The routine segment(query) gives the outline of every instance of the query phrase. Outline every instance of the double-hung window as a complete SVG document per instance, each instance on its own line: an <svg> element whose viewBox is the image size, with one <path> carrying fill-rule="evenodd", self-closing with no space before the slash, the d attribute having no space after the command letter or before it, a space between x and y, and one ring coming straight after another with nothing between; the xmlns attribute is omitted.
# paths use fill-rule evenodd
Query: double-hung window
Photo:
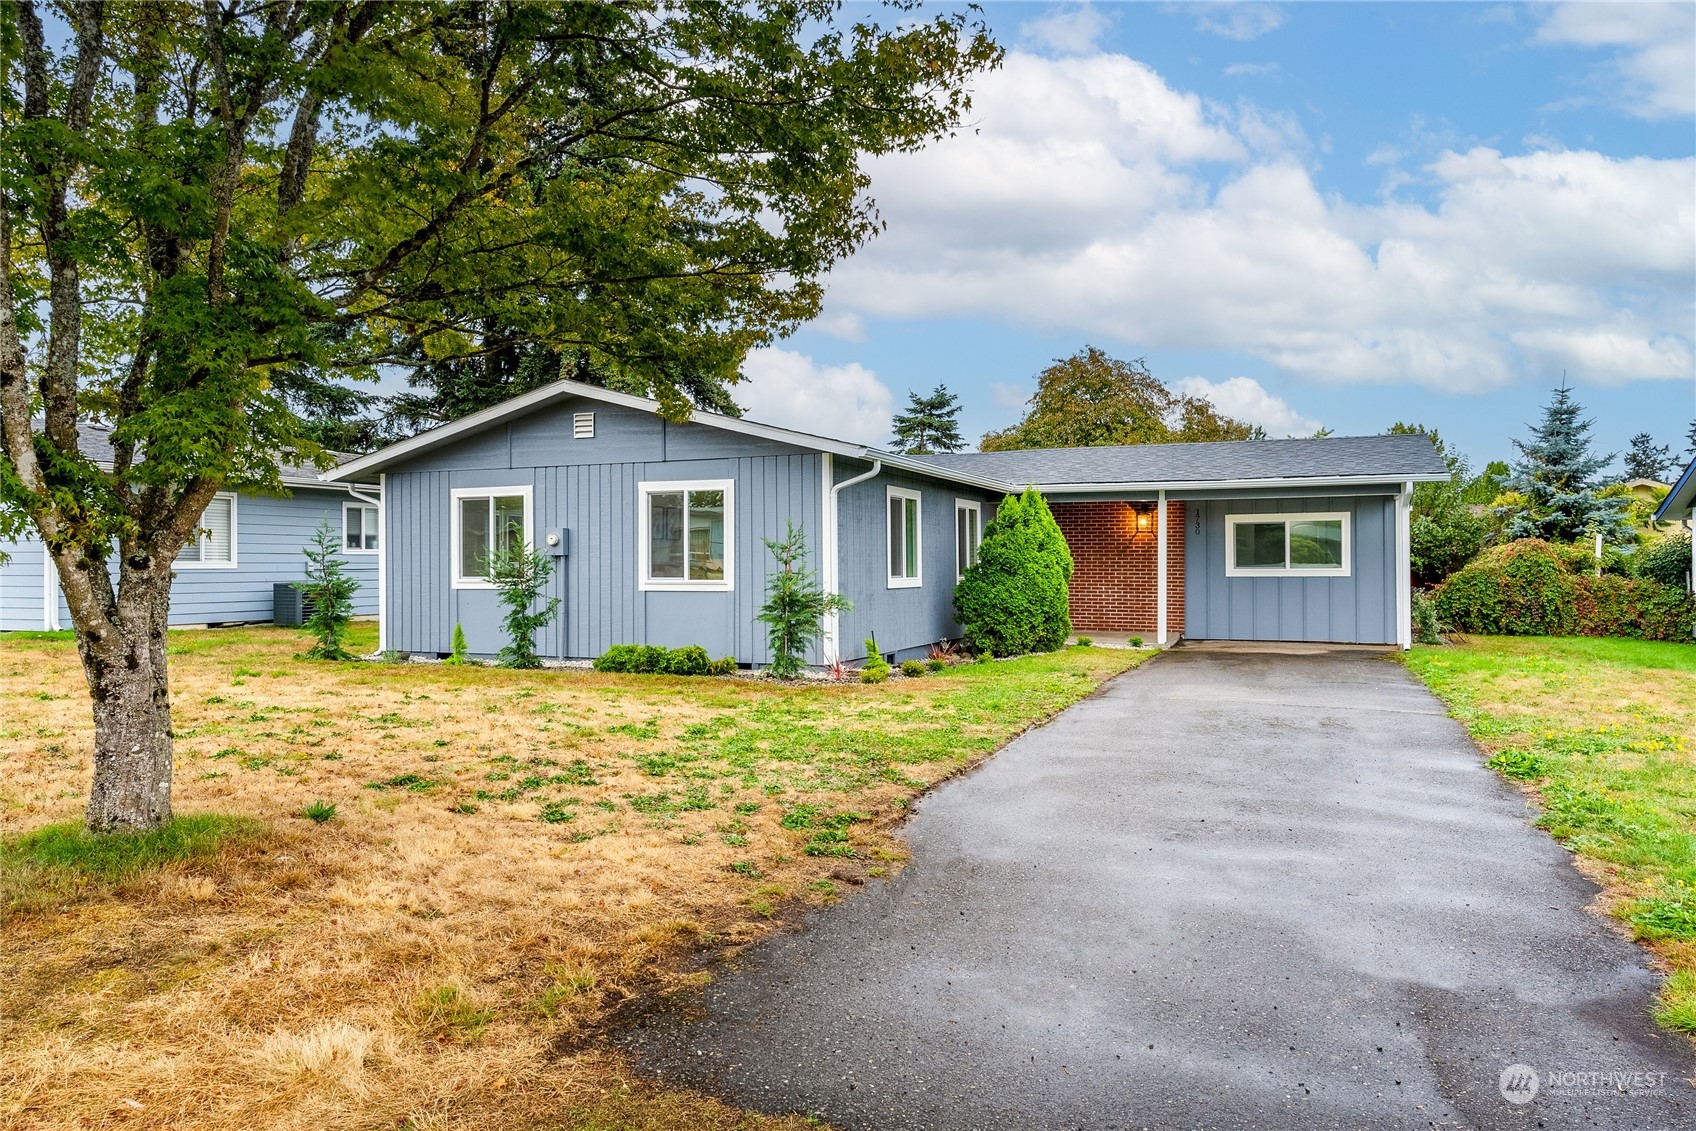
<svg viewBox="0 0 1696 1131"><path fill-rule="evenodd" d="M922 584L921 497L918 492L890 486L887 490L887 508L888 588L918 587Z"/></svg>
<svg viewBox="0 0 1696 1131"><path fill-rule="evenodd" d="M452 556L454 588L490 588L490 555L530 548L531 488L527 487L463 488L452 490Z"/></svg>
<svg viewBox="0 0 1696 1131"><path fill-rule="evenodd" d="M344 551L350 553L375 553L379 546L379 513L377 507L359 503L345 503L344 508Z"/></svg>
<svg viewBox="0 0 1696 1131"><path fill-rule="evenodd" d="M957 569L957 579L963 578L967 570L977 562L979 548L982 538L982 509L981 502L957 499L955 522Z"/></svg>
<svg viewBox="0 0 1696 1131"><path fill-rule="evenodd" d="M1346 512L1295 514L1243 514L1226 516L1227 576L1339 577L1351 574L1349 525L1351 516Z"/></svg>
<svg viewBox="0 0 1696 1131"><path fill-rule="evenodd" d="M641 557L640 589L646 590L727 591L733 589L734 518L733 509L734 484L730 479L691 481L647 482L638 484L638 503L640 520L639 545Z"/></svg>
<svg viewBox="0 0 1696 1131"><path fill-rule="evenodd" d="M190 568L227 568L236 566L236 496L232 493L218 493L208 504L199 521L198 528L176 557L174 566Z"/></svg>

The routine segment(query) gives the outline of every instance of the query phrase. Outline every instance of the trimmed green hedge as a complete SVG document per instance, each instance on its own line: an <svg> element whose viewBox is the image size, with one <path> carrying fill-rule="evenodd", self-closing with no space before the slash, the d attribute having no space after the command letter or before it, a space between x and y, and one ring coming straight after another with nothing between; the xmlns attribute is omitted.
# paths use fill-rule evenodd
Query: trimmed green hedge
<svg viewBox="0 0 1696 1131"><path fill-rule="evenodd" d="M662 646L622 644L609 647L605 653L594 661L595 671L616 673L663 674L686 676L728 673L735 670L735 661L728 658L714 662L703 647L694 644L670 650Z"/></svg>
<svg viewBox="0 0 1696 1131"><path fill-rule="evenodd" d="M1436 588L1434 598L1442 624L1456 631L1495 635L1604 636L1676 641L1690 641L1696 620L1696 598L1679 589L1650 580L1605 575L1600 578L1572 571L1557 548L1541 540L1525 539L1489 550Z"/></svg>

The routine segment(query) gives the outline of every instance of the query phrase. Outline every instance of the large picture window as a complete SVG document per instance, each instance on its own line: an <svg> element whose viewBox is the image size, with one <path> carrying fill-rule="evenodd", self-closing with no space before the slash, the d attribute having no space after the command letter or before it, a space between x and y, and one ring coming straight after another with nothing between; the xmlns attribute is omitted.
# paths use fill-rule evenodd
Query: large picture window
<svg viewBox="0 0 1696 1131"><path fill-rule="evenodd" d="M980 502L956 499L956 537L957 579L963 578L967 570L977 562L979 548L982 538L982 508Z"/></svg>
<svg viewBox="0 0 1696 1131"><path fill-rule="evenodd" d="M1348 576L1351 568L1348 512L1299 514L1250 514L1226 516L1227 576L1266 576L1321 577Z"/></svg>
<svg viewBox="0 0 1696 1131"><path fill-rule="evenodd" d="M358 503L346 503L344 507L344 551L350 553L375 553L379 546L379 513L376 507Z"/></svg>
<svg viewBox="0 0 1696 1131"><path fill-rule="evenodd" d="M452 493L453 516L452 547L455 588L489 588L489 558L493 553L530 548L531 492L529 487L457 488Z"/></svg>
<svg viewBox="0 0 1696 1131"><path fill-rule="evenodd" d="M218 493L208 504L199 521L199 527L191 539L178 554L173 565L183 568L228 568L236 566L236 496L232 493Z"/></svg>
<svg viewBox="0 0 1696 1131"><path fill-rule="evenodd" d="M889 588L916 587L922 585L921 496L916 492L890 486L887 490L887 536L889 572L888 582Z"/></svg>
<svg viewBox="0 0 1696 1131"><path fill-rule="evenodd" d="M642 557L641 588L653 590L729 590L733 588L733 482L729 480L678 481L639 484L640 542Z"/></svg>

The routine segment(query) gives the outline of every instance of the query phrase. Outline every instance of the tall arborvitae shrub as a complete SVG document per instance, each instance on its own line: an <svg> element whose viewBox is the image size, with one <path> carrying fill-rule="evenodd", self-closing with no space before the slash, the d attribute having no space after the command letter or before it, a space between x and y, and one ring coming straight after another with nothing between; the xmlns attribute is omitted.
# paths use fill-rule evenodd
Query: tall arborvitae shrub
<svg viewBox="0 0 1696 1131"><path fill-rule="evenodd" d="M964 645L970 653L1000 656L1059 649L1070 634L1068 583L1074 567L1069 547L1044 498L1032 487L1020 496L1007 496L985 531L976 564L969 568L955 590L954 603L958 621L964 626Z"/></svg>
<svg viewBox="0 0 1696 1131"><path fill-rule="evenodd" d="M310 603L311 611L305 619L304 626L315 638L314 646L306 653L307 658L342 661L356 658L342 643L352 618L354 597L360 587L359 582L345 574L338 540L326 518L314 532L312 541L304 547L306 581L291 583Z"/></svg>

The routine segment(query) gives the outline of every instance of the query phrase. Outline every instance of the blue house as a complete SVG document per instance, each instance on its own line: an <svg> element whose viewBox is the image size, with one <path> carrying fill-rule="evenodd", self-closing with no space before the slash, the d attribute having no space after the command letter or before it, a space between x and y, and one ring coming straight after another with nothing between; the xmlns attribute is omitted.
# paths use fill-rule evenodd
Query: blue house
<svg viewBox="0 0 1696 1131"><path fill-rule="evenodd" d="M1002 497L1034 484L1049 498L1075 557L1071 615L1079 632L1136 632L1163 643L1179 637L1410 645L1409 503L1414 483L1447 479L1448 469L1424 435L1258 441L916 456L701 411L682 424L662 419L655 401L562 380L338 467L323 478L339 485L376 475L382 497L379 614L383 647L412 654L445 655L458 623L473 654L490 654L502 647L497 596L482 567L490 547L541 546L556 562L550 593L563 601L559 616L536 639L544 656L591 659L618 643L697 644L751 666L770 662L763 627L755 619L773 564L764 544L792 521L803 531L824 588L847 596L854 608L829 618L813 663L863 658L866 638L894 659L920 656L935 642L959 638L951 597Z"/></svg>
<svg viewBox="0 0 1696 1131"><path fill-rule="evenodd" d="M231 492L217 494L202 516L200 536L174 562L170 622L174 627L271 621L274 585L304 579L302 550L322 522L329 522L342 547L347 572L362 585L355 599L355 615L375 615L378 610L379 539L381 504L374 481L356 478L330 484L312 468L284 467L282 479L290 494L284 497ZM53 630L70 627L72 622L53 564L38 538L0 544L8 559L0 567L0 630ZM107 431L95 424L79 424L79 449L95 463L109 468L112 454Z"/></svg>

